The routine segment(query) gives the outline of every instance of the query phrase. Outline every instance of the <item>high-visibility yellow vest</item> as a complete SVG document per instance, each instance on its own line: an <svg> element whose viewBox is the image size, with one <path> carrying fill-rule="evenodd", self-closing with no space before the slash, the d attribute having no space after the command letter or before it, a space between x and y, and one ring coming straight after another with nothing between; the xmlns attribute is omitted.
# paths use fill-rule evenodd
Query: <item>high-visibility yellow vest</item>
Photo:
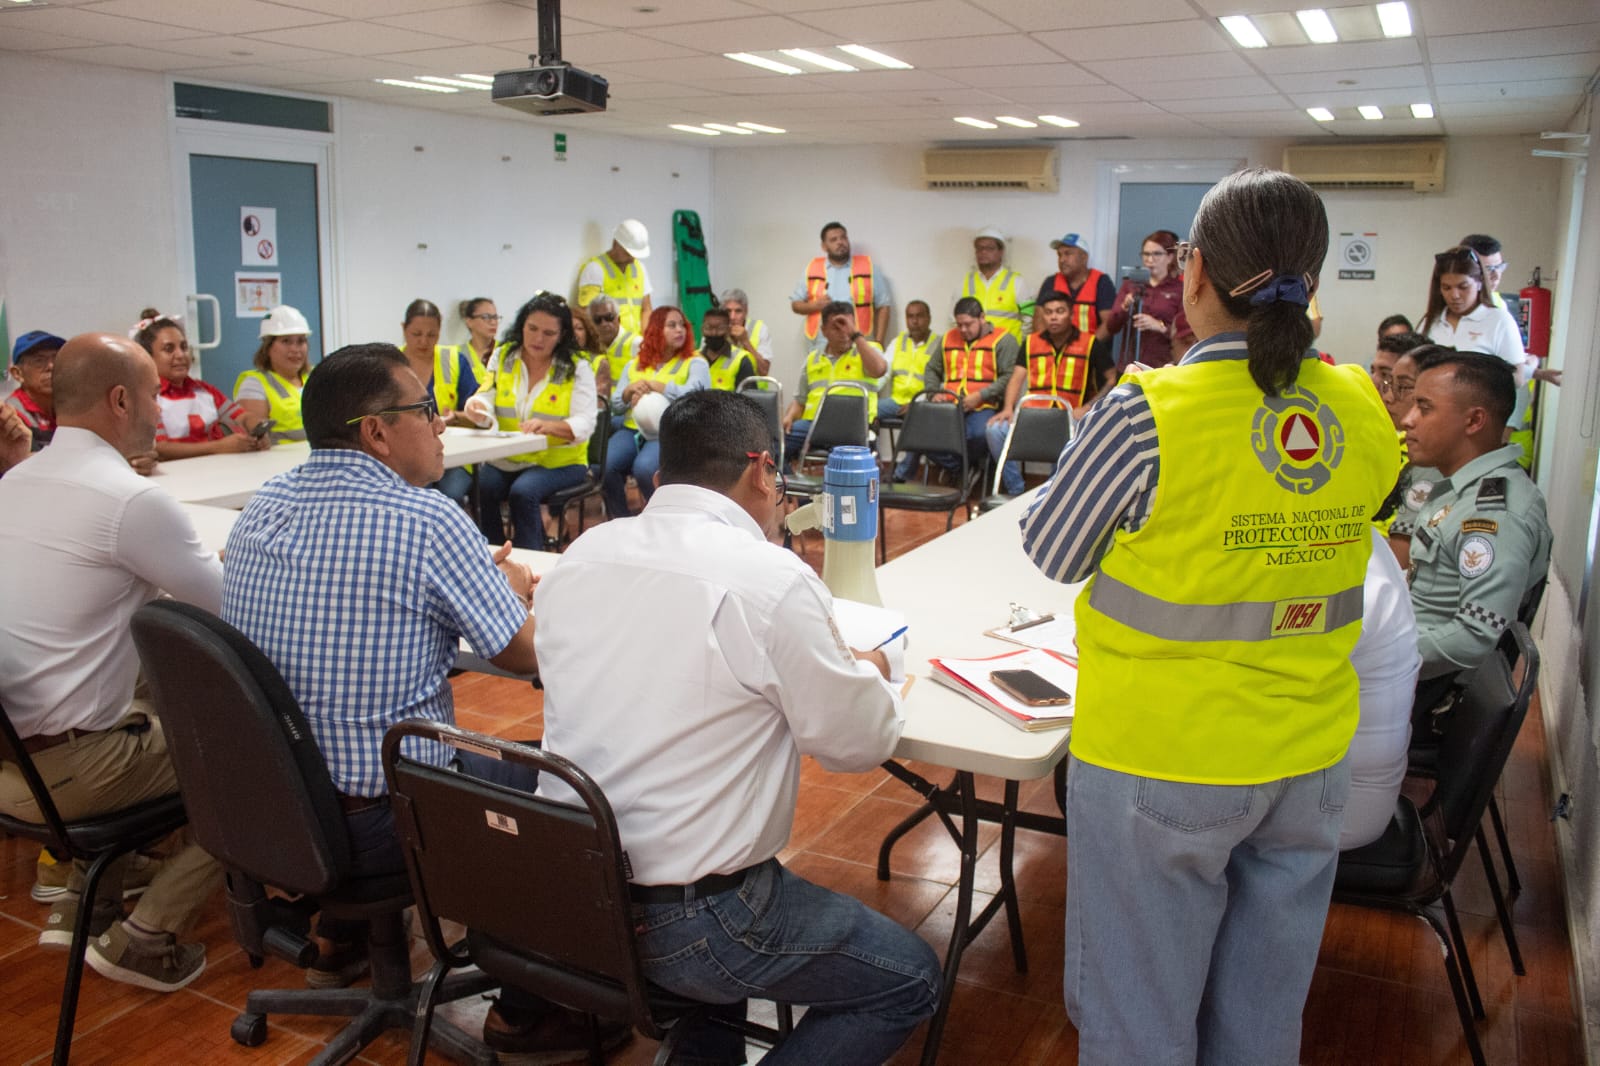
<svg viewBox="0 0 1600 1066"><path fill-rule="evenodd" d="M858 255L851 258L850 279L850 301L855 308L857 330L870 336L874 326L873 285L873 269L870 257ZM807 269L807 299L814 302L827 296L827 256L819 256L811 260ZM821 315L819 311L808 314L805 321L806 337L815 339L820 329Z"/></svg>
<svg viewBox="0 0 1600 1066"><path fill-rule="evenodd" d="M1022 322L1024 315L1024 304L1018 295L1018 274L1002 266L992 278L985 278L976 268L967 274L963 282L962 297L976 297L983 306L987 320L993 325L1011 334L1019 343L1023 341Z"/></svg>
<svg viewBox="0 0 1600 1066"><path fill-rule="evenodd" d="M1070 343L1059 351L1044 334L1032 334L1028 339L1024 352L1027 370L1027 393L1032 394L1047 394L1059 397L1075 408L1081 407L1090 391L1090 362L1087 355L1074 353Z"/></svg>
<svg viewBox="0 0 1600 1066"><path fill-rule="evenodd" d="M805 371L808 390L801 419L814 420L829 384L842 381L858 381L868 389L868 420L873 422L877 416L877 379L866 374L861 357L854 346L836 358L829 356L825 348L812 351L807 355Z"/></svg>
<svg viewBox="0 0 1600 1066"><path fill-rule="evenodd" d="M1148 522L1135 534L1120 529L1076 607L1079 672L1072 752L1086 762L1140 776L1207 784L1257 784L1328 767L1343 758L1357 725L1359 688L1349 657L1360 631L1371 519L1394 483L1400 464L1387 414L1363 367L1304 361L1296 384L1281 397L1264 398L1243 360L1228 359L1161 368L1136 379L1151 404L1160 448L1160 471Z"/></svg>
<svg viewBox="0 0 1600 1066"><path fill-rule="evenodd" d="M630 261L627 267L619 267L606 252L594 257L589 262L598 263L602 272L602 284L599 291L613 300L617 305L620 323L623 329L637 333L641 330L642 307L645 296L643 271L638 259ZM584 286L579 290L578 301L585 308L597 294L591 286Z"/></svg>
<svg viewBox="0 0 1600 1066"><path fill-rule="evenodd" d="M894 338L887 353L891 364L891 398L897 404L903 407L924 390L926 365L930 356L934 337L932 333L919 344L912 339L909 333L902 332Z"/></svg>
<svg viewBox="0 0 1600 1066"><path fill-rule="evenodd" d="M460 393L460 377L459 373L461 349L457 347L436 345L434 349L433 370L433 396L438 407L443 413L459 408L457 401ZM479 369L476 376L481 376L483 372Z"/></svg>
<svg viewBox="0 0 1600 1066"><path fill-rule="evenodd" d="M682 385L688 383L692 362L701 356L697 355L681 355L665 363L650 369L641 369L636 357L628 363L627 369L629 382L644 380L659 381ZM638 430L631 407L624 418L624 426L629 429Z"/></svg>
<svg viewBox="0 0 1600 1066"><path fill-rule="evenodd" d="M460 350L466 355L471 365L475 377L481 381L486 377L487 361L479 356L469 339L460 346ZM492 357L496 344L490 344L490 356Z"/></svg>
<svg viewBox="0 0 1600 1066"><path fill-rule="evenodd" d="M507 353L502 351L495 375L494 412L499 430L516 432L523 419L518 415L518 396L528 392L528 371L522 357L507 358ZM553 364L541 391L533 400L529 417L566 420L570 415L576 374L559 383L552 379ZM567 442L550 436L548 448L540 451L507 456L509 462L538 465L553 468L585 463L587 459L587 440L578 440Z"/></svg>
<svg viewBox="0 0 1600 1066"><path fill-rule="evenodd" d="M712 388L727 391L735 390L741 368L747 365L751 374L756 373L756 364L750 353L741 348L735 348L723 356L715 359L703 350L700 354L708 363Z"/></svg>
<svg viewBox="0 0 1600 1066"><path fill-rule="evenodd" d="M310 372L309 366L302 376L301 382L297 385L273 370L248 370L240 374L236 380L234 391L236 397L242 384L249 378L262 381L268 404L268 416L275 423L270 435L274 442L287 441L298 441L306 439L301 412L301 399L303 383Z"/></svg>
<svg viewBox="0 0 1600 1066"><path fill-rule="evenodd" d="M969 343L958 328L953 328L943 337L944 387L960 396L979 392L997 380L995 348L1003 332L994 328L983 337ZM979 404L979 409L998 407L995 402L987 401Z"/></svg>
<svg viewBox="0 0 1600 1066"><path fill-rule="evenodd" d="M619 329L617 336L603 354L609 368L610 380L614 383L620 381L623 371L636 356L639 336L625 329Z"/></svg>

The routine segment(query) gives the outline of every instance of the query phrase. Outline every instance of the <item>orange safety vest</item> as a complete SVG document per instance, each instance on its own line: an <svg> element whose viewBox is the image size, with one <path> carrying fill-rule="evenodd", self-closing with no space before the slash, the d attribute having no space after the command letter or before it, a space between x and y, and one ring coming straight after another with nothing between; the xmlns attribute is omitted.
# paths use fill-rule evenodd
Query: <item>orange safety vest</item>
<svg viewBox="0 0 1600 1066"><path fill-rule="evenodd" d="M873 269L870 257L857 255L852 257L850 282L851 302L855 305L857 330L871 336L874 324L873 289ZM827 290L826 272L828 260L826 256L817 256L809 264L807 270L807 300L814 301L823 298ZM820 329L821 312L812 312L806 317L805 330L808 339L815 339Z"/></svg>
<svg viewBox="0 0 1600 1066"><path fill-rule="evenodd" d="M943 338L944 388L962 396L979 392L996 381L997 373L994 348L1006 333L1000 328L991 329L990 333L968 344L958 328L952 328ZM980 404L980 408L998 406L991 402Z"/></svg>
<svg viewBox="0 0 1600 1066"><path fill-rule="evenodd" d="M1038 333L1029 336L1026 349L1028 394L1046 394L1055 396L1075 407L1082 406L1089 392L1089 375L1090 363L1087 353L1075 353L1071 343L1058 351L1044 334Z"/></svg>
<svg viewBox="0 0 1600 1066"><path fill-rule="evenodd" d="M1094 334L1100 323L1100 313L1096 303L1096 296L1103 273L1091 268L1082 284L1075 293L1068 289L1064 276L1058 272L1054 278L1054 288L1067 295L1072 304L1072 319L1080 332L1079 338L1067 349L1075 354L1086 355Z"/></svg>

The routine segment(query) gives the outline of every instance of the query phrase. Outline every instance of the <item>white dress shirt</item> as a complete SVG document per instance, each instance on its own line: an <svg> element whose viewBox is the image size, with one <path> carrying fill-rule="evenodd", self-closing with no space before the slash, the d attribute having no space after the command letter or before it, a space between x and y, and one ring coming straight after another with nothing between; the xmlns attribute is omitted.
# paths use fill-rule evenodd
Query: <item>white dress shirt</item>
<svg viewBox="0 0 1600 1066"><path fill-rule="evenodd" d="M124 457L96 433L73 427L58 427L51 445L0 479L0 552L9 564L0 611L0 699L21 737L111 728L130 708L139 666L128 626L132 614L162 590L212 611L220 610L222 567L217 555L205 550L181 505L156 483L134 472Z"/></svg>
<svg viewBox="0 0 1600 1066"><path fill-rule="evenodd" d="M492 407L496 394L496 379L503 355L510 354L515 362L513 369L517 416L520 421L527 421L540 413L533 411L533 404L551 382L549 371L536 382L530 383L525 362L516 353L519 349L497 350L491 357L478 394L489 398ZM597 420L597 393L593 369L587 361L575 360L572 394L568 413L564 418L574 435L573 442L586 443L594 432ZM494 460L490 464L506 472L514 472L527 469L532 463ZM551 445L559 447L567 442L551 437Z"/></svg>
<svg viewBox="0 0 1600 1066"><path fill-rule="evenodd" d="M1364 584L1362 632L1350 657L1360 682L1360 719L1348 754L1352 782L1339 844L1341 851L1367 844L1381 836L1390 821L1406 771L1413 701L1421 661L1413 609L1405 577L1389 545L1374 527L1371 533L1372 549Z"/></svg>
<svg viewBox="0 0 1600 1066"><path fill-rule="evenodd" d="M732 500L714 491L688 485L662 485L639 517L605 522L579 537L535 589L536 639L544 688L544 747L575 762L598 782L612 805L638 884L686 884L712 873L730 873L775 856L789 839L803 753L832 771L865 772L891 755L902 729L898 694L871 665L854 659L832 620L830 592L797 556L766 541L754 520ZM539 792L569 802L570 791L545 779Z"/></svg>

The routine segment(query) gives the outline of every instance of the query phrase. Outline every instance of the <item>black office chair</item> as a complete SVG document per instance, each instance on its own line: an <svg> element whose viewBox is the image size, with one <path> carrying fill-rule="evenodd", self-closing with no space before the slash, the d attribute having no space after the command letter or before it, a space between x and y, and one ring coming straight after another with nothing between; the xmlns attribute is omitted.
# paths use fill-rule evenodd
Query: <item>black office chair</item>
<svg viewBox="0 0 1600 1066"><path fill-rule="evenodd" d="M784 433L782 429L783 397L783 385L777 378L768 376L752 376L739 383L737 391L758 403L763 409L773 441L771 452L780 470L785 462Z"/></svg>
<svg viewBox="0 0 1600 1066"><path fill-rule="evenodd" d="M402 915L411 902L409 881L403 873L373 878L353 877L346 822L323 756L291 692L274 666L234 627L195 605L159 600L136 611L130 628L163 723L182 792L196 816L191 823L195 839L225 867L228 911L236 938L257 967L269 953L306 968L318 955L307 934L311 912L370 923L371 988L255 990L230 1030L234 1041L256 1047L266 1040L269 1013L354 1016L312 1063L344 1063L387 1029L412 1030L420 989L410 978L409 940ZM495 1053L453 1026L442 1025L432 1032L434 1047L456 1062L491 1066ZM447 991L451 999L478 993L496 984L482 975L471 975ZM295 903L267 896L267 885L299 898Z"/></svg>
<svg viewBox="0 0 1600 1066"><path fill-rule="evenodd" d="M566 540L568 511L574 503L578 506L577 532L580 536L585 528L587 499L601 495L602 488L600 472L604 470L610 436L609 408L604 398L598 401L598 412L594 431L588 442L585 476L580 484L551 493L545 502L547 508L557 519L555 550L560 551ZM606 517L603 507L601 511L602 521Z"/></svg>
<svg viewBox="0 0 1600 1066"><path fill-rule="evenodd" d="M988 512L1014 499L1002 492L1004 467L1007 461L1056 463L1072 434L1074 425L1070 408L1066 401L1054 395L1035 394L1022 397L1013 415L1004 445L997 461L993 493L979 502L979 512Z"/></svg>
<svg viewBox="0 0 1600 1066"><path fill-rule="evenodd" d="M1508 758L1537 684L1539 655L1526 628L1519 621L1508 630L1524 666L1521 684L1516 684L1507 658L1496 655L1473 672L1444 730L1438 750L1436 793L1421 810L1407 797L1398 798L1396 813L1382 837L1373 843L1340 855L1333 896L1335 902L1407 912L1427 922L1440 942L1451 989L1471 1059L1476 1066L1486 1066L1473 1019L1483 1017L1483 1009L1451 893L1452 884L1475 840L1483 848L1481 824L1494 788Z"/></svg>
<svg viewBox="0 0 1600 1066"><path fill-rule="evenodd" d="M647 984L638 955L623 852L613 812L595 781L568 760L534 747L415 718L390 728L382 748L385 772L413 886L419 922L437 961L426 977L409 1062L421 1066L434 1004L432 990L449 971L474 965L496 979L590 1016L590 1063L603 1064L597 1017L627 1022L663 1046L654 1061L660 1066L670 1061L682 1033L707 1018L708 1005L688 1001ZM415 761L401 754L401 742L409 737L441 742L530 767L569 786L581 802L573 807ZM762 1042L773 1044L789 1029L789 1009L780 1004L780 1031L745 1022L739 1031ZM470 930L462 942L447 943L440 922L458 922ZM486 879L474 873L488 868L508 875Z"/></svg>
<svg viewBox="0 0 1600 1066"><path fill-rule="evenodd" d="M808 499L821 493L823 481L822 473L808 474L801 467L808 462L825 461L826 453L833 448L847 445L868 446L871 440L869 417L871 392L865 384L852 381L830 382L825 391L796 461L795 472L787 477L787 496L798 499Z"/></svg>
<svg viewBox="0 0 1600 1066"><path fill-rule="evenodd" d="M923 393L907 406L904 425L899 435L894 461L904 452L947 453L958 456L959 471L955 485L949 487L917 482L891 483L880 486L878 547L880 564L886 559L886 531L885 518L888 508L928 512L947 510L947 531L952 528L955 513L966 501L969 491L969 467L964 415L959 402L934 402L933 395L954 396L949 393Z"/></svg>
<svg viewBox="0 0 1600 1066"><path fill-rule="evenodd" d="M61 858L84 861L88 866L70 946L52 1061L57 1066L66 1066L69 1058L86 951L97 890L107 869L117 858L154 844L185 825L187 818L182 798L175 794L125 809L71 821L62 818L46 786L4 708L0 706L0 762L12 763L23 776L43 819L38 823L0 814L0 830L52 848Z"/></svg>

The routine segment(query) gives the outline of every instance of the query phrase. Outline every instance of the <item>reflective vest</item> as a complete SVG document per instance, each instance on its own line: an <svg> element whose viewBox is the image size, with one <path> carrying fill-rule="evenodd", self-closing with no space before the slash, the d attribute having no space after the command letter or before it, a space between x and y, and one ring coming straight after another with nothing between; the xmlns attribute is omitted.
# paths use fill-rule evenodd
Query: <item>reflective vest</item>
<svg viewBox="0 0 1600 1066"><path fill-rule="evenodd" d="M944 387L960 396L980 392L998 379L994 349L1004 332L993 328L988 334L969 344L958 328L953 328L943 337ZM994 401L984 401L978 409L993 408L998 406Z"/></svg>
<svg viewBox="0 0 1600 1066"><path fill-rule="evenodd" d="M626 268L620 267L613 261L607 252L593 258L590 262L598 263L602 272L601 291L616 303L621 327L625 330L636 332L641 330L642 307L645 296L642 267L637 259L631 261ZM580 292L580 301L587 305L587 301Z"/></svg>
<svg viewBox="0 0 1600 1066"><path fill-rule="evenodd" d="M1104 276L1102 272L1091 268L1082 284L1074 293L1068 289L1064 276L1058 272L1054 277L1054 288L1067 295L1072 304L1072 320L1079 330L1079 338L1068 348L1075 354L1087 354L1095 332L1100 323L1100 314L1096 301L1100 280Z"/></svg>
<svg viewBox="0 0 1600 1066"><path fill-rule="evenodd" d="M480 381L485 380L486 374L487 360L480 357L469 339L460 346L460 351L467 356L475 377ZM491 358L497 345L491 344L489 353Z"/></svg>
<svg viewBox="0 0 1600 1066"><path fill-rule="evenodd" d="M1071 344L1058 350L1043 333L1030 335L1024 352L1027 368L1027 391L1031 394L1047 394L1059 397L1075 408L1082 406L1090 392L1090 361L1087 355L1073 352Z"/></svg>
<svg viewBox="0 0 1600 1066"><path fill-rule="evenodd" d="M852 257L850 271L850 300L855 306L857 331L872 335L874 324L873 289L873 267L870 257L857 255ZM827 297L827 256L817 256L809 264L807 270L807 301L815 301ZM821 315L820 311L806 315L805 332L808 339L815 339L820 331Z"/></svg>
<svg viewBox="0 0 1600 1066"><path fill-rule="evenodd" d="M526 420L519 415L518 398L527 394L529 387L527 366L520 357L510 359L510 367L505 366L506 354L503 345L495 376L494 410L497 426L502 431L517 432L521 422ZM545 450L508 456L509 462L554 468L587 463L587 440L566 442L552 436ZM570 415L576 375L557 384L547 372L542 391L533 399L527 418L565 419Z"/></svg>
<svg viewBox="0 0 1600 1066"><path fill-rule="evenodd" d="M712 388L727 391L735 391L741 367L747 365L751 374L756 373L756 364L750 353L741 348L737 348L717 359L702 350L700 354L708 363Z"/></svg>
<svg viewBox="0 0 1600 1066"><path fill-rule="evenodd" d="M979 270L974 269L965 277L962 288L962 297L976 297L984 307L986 319L993 325L1009 333L1020 342L1024 339L1022 331L1023 306L1018 297L1018 274L1002 266L992 278L985 279Z"/></svg>
<svg viewBox="0 0 1600 1066"><path fill-rule="evenodd" d="M639 365L636 357L627 364L629 382L642 380L659 381L683 385L688 383L692 361L701 357L697 354L690 356L679 356L665 363L650 369L642 369ZM629 429L638 430L631 407L624 418L624 426Z"/></svg>
<svg viewBox="0 0 1600 1066"><path fill-rule="evenodd" d="M861 357L853 345L848 351L836 357L830 357L825 348L817 349L807 355L805 373L808 390L801 418L807 420L815 419L828 386L834 382L853 381L862 383L868 389L868 421L875 421L877 417L877 379L866 375Z"/></svg>
<svg viewBox="0 0 1600 1066"><path fill-rule="evenodd" d="M887 354L891 363L891 398L897 404L903 407L924 390L926 365L930 356L934 335L930 334L919 346L908 333L903 332L894 338Z"/></svg>
<svg viewBox="0 0 1600 1066"><path fill-rule="evenodd" d="M1391 423L1363 367L1302 361L1297 384L1281 397L1265 398L1240 358L1160 368L1136 379L1150 403L1160 450L1160 471L1149 519L1137 533L1119 529L1075 607L1080 670L1071 750L1079 759L1121 772L1176 781L1223 785L1259 783L1324 769L1343 758L1357 725L1359 688L1349 657L1361 629L1364 579L1371 545L1368 524L1394 482L1400 465Z"/></svg>
<svg viewBox="0 0 1600 1066"><path fill-rule="evenodd" d="M619 329L617 336L602 355L608 364L610 380L614 383L620 381L623 371L637 355L637 347L640 339L638 335L626 329ZM595 360L596 366L601 357L597 356Z"/></svg>
<svg viewBox="0 0 1600 1066"><path fill-rule="evenodd" d="M268 415L275 423L270 435L274 442L306 440L301 413L301 386L296 385L274 371L270 370L249 370L241 373L236 380L234 395L237 396L241 385L248 379L259 379L263 384L268 403Z"/></svg>
<svg viewBox="0 0 1600 1066"><path fill-rule="evenodd" d="M441 413L457 410L459 406L457 402L460 391L459 370L462 350L454 346L442 346L436 345L434 349L434 365L432 381L432 394Z"/></svg>

